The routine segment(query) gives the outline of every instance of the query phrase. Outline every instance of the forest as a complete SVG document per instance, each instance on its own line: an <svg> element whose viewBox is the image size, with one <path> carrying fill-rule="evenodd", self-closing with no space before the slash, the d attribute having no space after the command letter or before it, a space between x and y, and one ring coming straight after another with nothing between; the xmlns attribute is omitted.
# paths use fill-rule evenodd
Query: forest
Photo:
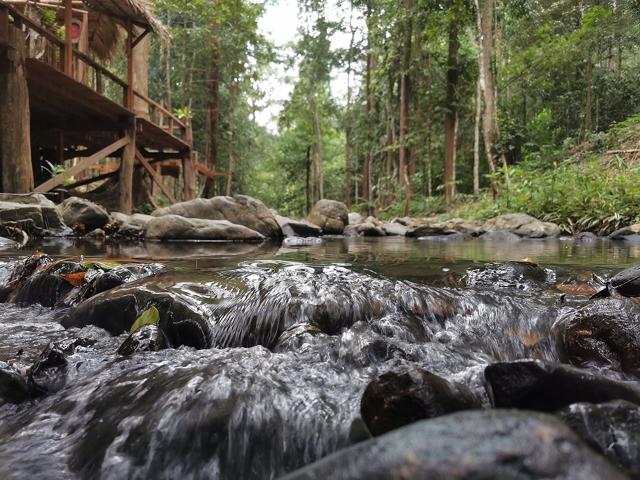
<svg viewBox="0 0 640 480"><path fill-rule="evenodd" d="M212 170L232 171L232 183L208 181L203 187L204 196L228 192L250 194L282 213L303 216L320 197L342 200L351 208L384 217L442 214L484 218L509 211L523 211L571 229L608 230L636 219L634 206L640 194L633 141L640 94L638 50L640 5L633 1L539 0L497 1L359 0L326 2L310 0L298 1L298 35L289 49L273 45L258 26L269 3L245 0L155 0L155 10L172 31L170 44L154 38L150 56L149 91L180 116L191 117L196 150ZM291 86L289 98L280 107L271 129L256 120L257 113L271 102L260 81L278 66L285 69ZM618 154L607 154L621 142L627 146ZM349 41L336 47L336 34Z"/></svg>

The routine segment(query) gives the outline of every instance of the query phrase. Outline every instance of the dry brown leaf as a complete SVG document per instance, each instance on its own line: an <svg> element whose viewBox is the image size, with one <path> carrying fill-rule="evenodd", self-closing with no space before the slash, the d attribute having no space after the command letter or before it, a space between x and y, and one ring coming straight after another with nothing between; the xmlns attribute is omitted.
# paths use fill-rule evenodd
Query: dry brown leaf
<svg viewBox="0 0 640 480"><path fill-rule="evenodd" d="M81 287L85 278L86 272L76 272L78 273L67 274L63 275L63 278L70 284L75 287Z"/></svg>

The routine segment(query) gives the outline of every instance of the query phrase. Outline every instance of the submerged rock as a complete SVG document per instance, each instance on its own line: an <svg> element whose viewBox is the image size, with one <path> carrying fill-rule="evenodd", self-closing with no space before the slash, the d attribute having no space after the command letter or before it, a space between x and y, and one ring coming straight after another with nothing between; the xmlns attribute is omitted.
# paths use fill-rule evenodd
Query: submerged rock
<svg viewBox="0 0 640 480"><path fill-rule="evenodd" d="M13 367L4 362L0 362L0 401L17 404L29 399L31 396L30 390L25 377L20 374L20 372Z"/></svg>
<svg viewBox="0 0 640 480"><path fill-rule="evenodd" d="M625 479L624 475L588 447L568 428L552 416L527 412L503 411L473 411L458 413L414 424L343 450L290 474L284 478L288 480L339 478L343 480L377 480L399 478L452 479L552 479L578 480Z"/></svg>
<svg viewBox="0 0 640 480"><path fill-rule="evenodd" d="M360 407L362 417L372 435L377 436L423 419L433 418L458 411L477 408L481 406L467 387L452 383L428 371L421 369L414 369L401 372L388 372L370 382L362 396Z"/></svg>
<svg viewBox="0 0 640 480"><path fill-rule="evenodd" d="M303 237L287 236L283 241L282 245L286 247L301 247L321 245L324 241L320 238L314 237Z"/></svg>
<svg viewBox="0 0 640 480"><path fill-rule="evenodd" d="M145 325L133 333L125 340L119 348L117 353L124 356L131 355L138 352L147 352L158 351L167 348L167 339L158 325Z"/></svg>
<svg viewBox="0 0 640 480"><path fill-rule="evenodd" d="M640 374L640 306L630 300L624 299L604 299L595 301L560 318L556 323L553 330L557 337L563 360L579 366L599 366L634 374Z"/></svg>
<svg viewBox="0 0 640 480"><path fill-rule="evenodd" d="M634 382L626 382L615 380L584 370L564 365L558 365L539 361L527 360L492 364L485 368L486 389L495 408L515 408L551 412L575 403L583 402L598 403L614 400L626 400L640 405L640 387Z"/></svg>
<svg viewBox="0 0 640 480"><path fill-rule="evenodd" d="M209 240L232 241L260 241L264 239L263 235L242 225L232 223L225 220L209 220L194 218L187 218L180 216L171 214L167 214L153 219L147 223L145 237L149 239L168 240Z"/></svg>
<svg viewBox="0 0 640 480"><path fill-rule="evenodd" d="M499 216L486 221L482 228L487 232L494 231L509 231L521 237L535 238L556 237L562 232L559 226L550 222L543 222L527 214L519 213L512 213Z"/></svg>
<svg viewBox="0 0 640 480"><path fill-rule="evenodd" d="M307 218L308 221L320 227L324 234L342 234L346 226L349 225L348 211L346 205L341 202L333 200L322 199L317 202L312 209Z"/></svg>
<svg viewBox="0 0 640 480"><path fill-rule="evenodd" d="M251 197L243 195L235 195L231 196L220 196L208 199L200 198L175 204L169 207L159 209L153 212L153 216L159 217L171 215L194 219L214 220L218 221L225 220L233 224L243 226L266 237L277 238L282 236L282 231L273 213L260 201Z"/></svg>
<svg viewBox="0 0 640 480"><path fill-rule="evenodd" d="M276 215L276 219L285 237L318 237L322 232L321 228L305 220L294 220L290 218Z"/></svg>
<svg viewBox="0 0 640 480"><path fill-rule="evenodd" d="M640 478L640 428L640 407L631 403L623 401L614 401L596 405L588 403L580 403L571 405L557 412L564 422L593 449L624 470L634 478Z"/></svg>
<svg viewBox="0 0 640 480"><path fill-rule="evenodd" d="M496 289L510 289L527 291L532 290L539 290L543 288L554 280L554 274L549 270L544 269L535 264L527 262L507 262L503 263L490 263L476 269L469 269L462 278L463 284L468 287L476 287Z"/></svg>
<svg viewBox="0 0 640 480"><path fill-rule="evenodd" d="M63 219L67 226L72 227L83 225L84 231L89 232L95 229L101 228L108 224L111 219L107 211L100 206L86 199L77 197L71 197L64 200L59 206Z"/></svg>

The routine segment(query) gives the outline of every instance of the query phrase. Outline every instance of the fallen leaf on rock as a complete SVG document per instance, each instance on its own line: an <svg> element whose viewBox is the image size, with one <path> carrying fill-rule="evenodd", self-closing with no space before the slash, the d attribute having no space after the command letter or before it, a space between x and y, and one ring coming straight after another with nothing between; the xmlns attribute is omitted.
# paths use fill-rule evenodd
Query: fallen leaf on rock
<svg viewBox="0 0 640 480"><path fill-rule="evenodd" d="M569 295L580 296L590 296L596 293L597 291L594 287L588 284L561 284L556 286L558 290Z"/></svg>
<svg viewBox="0 0 640 480"><path fill-rule="evenodd" d="M63 278L70 284L75 287L81 287L83 283L85 278L86 272L76 272L78 273L67 274L63 275Z"/></svg>

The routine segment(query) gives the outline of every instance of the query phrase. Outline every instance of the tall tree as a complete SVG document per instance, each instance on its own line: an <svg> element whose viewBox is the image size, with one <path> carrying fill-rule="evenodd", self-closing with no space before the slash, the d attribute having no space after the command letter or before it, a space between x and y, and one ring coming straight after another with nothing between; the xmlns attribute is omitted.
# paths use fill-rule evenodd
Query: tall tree
<svg viewBox="0 0 640 480"><path fill-rule="evenodd" d="M400 111L399 140L400 144L399 159L399 180L405 194L405 200L403 210L403 215L408 215L411 195L408 167L408 159L409 147L407 143L410 96L410 87L409 72L412 56L412 40L413 36L412 29L413 24L412 20L413 0L404 0L404 26L403 44L402 48L403 54L402 70L400 84Z"/></svg>
<svg viewBox="0 0 640 480"><path fill-rule="evenodd" d="M458 102L457 93L459 78L458 62L459 44L459 24L460 20L459 1L454 0L449 15L448 52L445 109L444 136L444 192L447 203L451 202L456 192L456 165L458 122Z"/></svg>

